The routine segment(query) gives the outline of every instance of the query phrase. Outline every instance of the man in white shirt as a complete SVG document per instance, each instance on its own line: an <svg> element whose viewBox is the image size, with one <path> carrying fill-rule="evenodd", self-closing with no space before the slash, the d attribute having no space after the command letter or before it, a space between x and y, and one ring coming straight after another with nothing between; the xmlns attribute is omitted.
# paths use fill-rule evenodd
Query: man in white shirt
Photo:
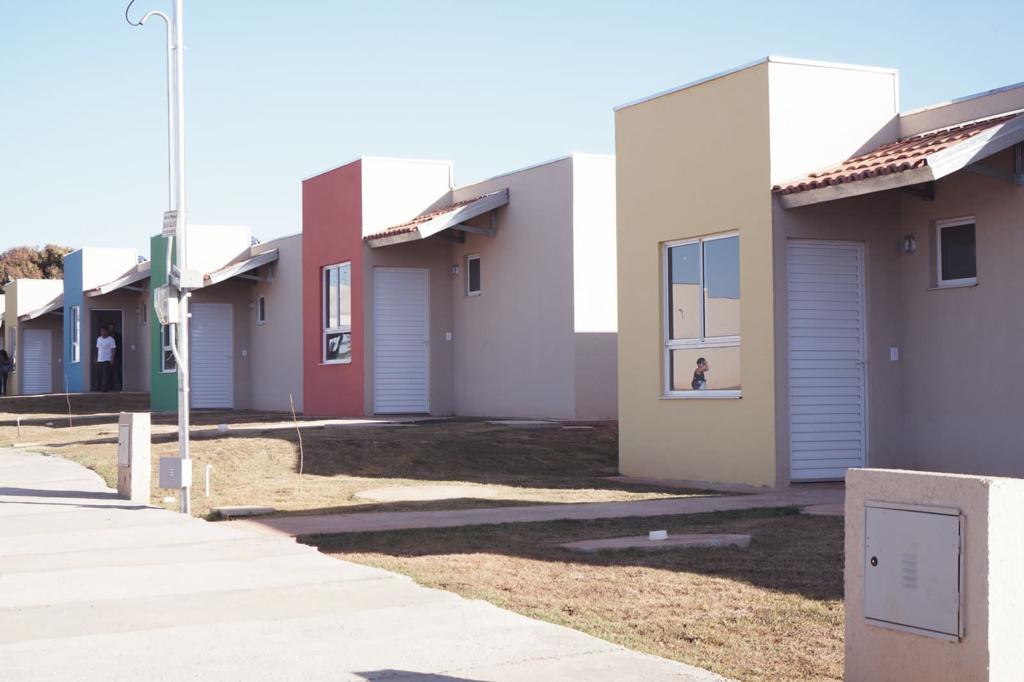
<svg viewBox="0 0 1024 682"><path fill-rule="evenodd" d="M100 391L107 392L112 388L112 372L113 364L117 350L117 346L113 337L109 335L108 327L104 326L100 326L100 335L96 340L96 358L99 377Z"/></svg>

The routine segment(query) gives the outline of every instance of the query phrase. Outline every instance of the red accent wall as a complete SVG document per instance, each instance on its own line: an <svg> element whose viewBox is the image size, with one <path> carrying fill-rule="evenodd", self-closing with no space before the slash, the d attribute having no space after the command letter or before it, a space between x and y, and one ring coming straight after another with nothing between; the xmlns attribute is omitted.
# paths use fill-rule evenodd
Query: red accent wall
<svg viewBox="0 0 1024 682"><path fill-rule="evenodd" d="M303 255L303 371L304 413L309 415L337 417L364 416L364 355L363 257L361 189L361 160L349 164L304 181L302 187ZM352 364L322 365L322 349L321 271L324 266L349 261L352 265Z"/></svg>

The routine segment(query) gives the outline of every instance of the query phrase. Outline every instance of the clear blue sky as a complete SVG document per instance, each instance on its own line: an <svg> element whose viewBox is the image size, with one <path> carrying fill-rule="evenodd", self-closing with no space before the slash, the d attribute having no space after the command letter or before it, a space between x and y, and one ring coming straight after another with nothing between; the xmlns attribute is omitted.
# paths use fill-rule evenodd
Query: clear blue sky
<svg viewBox="0 0 1024 682"><path fill-rule="evenodd" d="M817 2L501 1L186 0L190 214L193 222L248 223L263 240L301 229L300 179L364 154L452 159L459 184L575 151L613 152L613 106L771 54L900 68L903 107L911 108L1024 80L1019 51L1024 2ZM0 0L0 249L22 243L145 247L148 236L158 231L165 203L164 33L158 22L131 29L122 20L126 0ZM169 8L170 0L137 0L135 9Z"/></svg>

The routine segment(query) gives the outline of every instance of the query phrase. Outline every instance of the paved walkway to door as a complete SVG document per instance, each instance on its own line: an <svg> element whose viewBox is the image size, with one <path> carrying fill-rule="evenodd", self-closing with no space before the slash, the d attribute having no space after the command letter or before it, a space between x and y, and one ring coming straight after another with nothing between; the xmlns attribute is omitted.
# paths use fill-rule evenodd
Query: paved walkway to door
<svg viewBox="0 0 1024 682"><path fill-rule="evenodd" d="M657 516L793 506L806 507L828 506L840 509L845 495L841 486L796 486L789 488L739 495L692 497L625 502L554 504L441 511L355 513L254 518L229 522L231 526L277 535L297 537L322 534L452 527L474 525Z"/></svg>
<svg viewBox="0 0 1024 682"><path fill-rule="evenodd" d="M241 524L211 523L159 509L135 506L117 499L95 474L65 459L0 449L0 675L5 681L38 680L239 679L252 680L553 680L721 680L706 671L629 650L567 628L536 621L484 603L421 587L399 575L330 558L289 539L258 534Z"/></svg>

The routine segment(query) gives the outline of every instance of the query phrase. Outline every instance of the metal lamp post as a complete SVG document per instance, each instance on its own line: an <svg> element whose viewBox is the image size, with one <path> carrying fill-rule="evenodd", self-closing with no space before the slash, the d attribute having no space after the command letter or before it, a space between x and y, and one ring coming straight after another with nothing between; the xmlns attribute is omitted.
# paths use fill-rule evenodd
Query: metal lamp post
<svg viewBox="0 0 1024 682"><path fill-rule="evenodd" d="M188 310L189 289L187 241L187 197L185 177L184 49L183 0L174 0L172 17L157 11L147 13L137 22L132 22L128 15L134 0L130 1L126 9L125 18L132 26L141 26L152 16L158 17L164 22L167 33L167 103L168 125L168 194L169 210L165 217L165 229L169 219L173 221L173 236L176 253L176 281L177 315L167 321L172 325L171 348L176 362L178 391L178 426L181 481L181 513L190 513L191 464L189 446L189 359ZM172 284L172 269L170 265L170 248L167 248L167 283Z"/></svg>

